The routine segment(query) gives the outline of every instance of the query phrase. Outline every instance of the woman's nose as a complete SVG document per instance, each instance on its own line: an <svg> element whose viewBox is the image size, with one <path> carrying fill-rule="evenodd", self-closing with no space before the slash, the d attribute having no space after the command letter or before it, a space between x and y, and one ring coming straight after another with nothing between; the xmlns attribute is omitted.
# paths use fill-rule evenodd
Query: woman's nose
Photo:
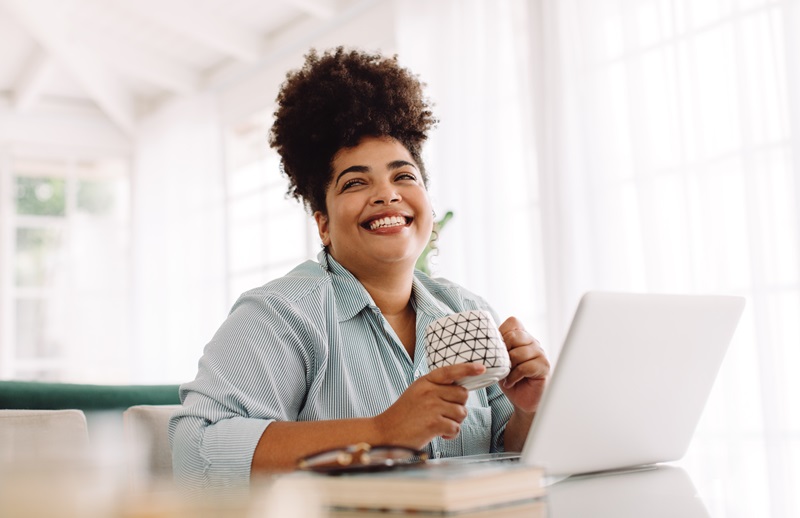
<svg viewBox="0 0 800 518"><path fill-rule="evenodd" d="M376 185L372 198L372 204L388 204L398 202L402 199L394 185L387 184L385 185Z"/></svg>

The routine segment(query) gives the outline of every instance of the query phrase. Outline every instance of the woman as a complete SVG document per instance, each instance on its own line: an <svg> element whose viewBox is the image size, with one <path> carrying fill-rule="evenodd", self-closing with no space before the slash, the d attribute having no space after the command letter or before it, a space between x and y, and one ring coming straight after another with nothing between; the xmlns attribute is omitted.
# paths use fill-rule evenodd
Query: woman
<svg viewBox="0 0 800 518"><path fill-rule="evenodd" d="M317 262L308 261L281 278L243 294L205 350L196 380L181 386L182 408L169 423L176 476L196 488L246 483L253 472L292 469L301 457L323 450L358 443L399 445L426 450L433 458L520 449L532 421L549 371L549 365L538 343L513 316L499 326L513 365L508 377L496 385L470 392L453 382L485 371L481 364L464 364L428 371L424 350L424 328L435 319L467 309L491 309L483 299L446 280L430 278L413 267L430 237L434 221L420 149L435 121L422 92L421 82L394 59L340 48L320 55L311 50L302 69L289 74L280 92L270 143L279 152L291 192L313 213L323 247Z"/></svg>

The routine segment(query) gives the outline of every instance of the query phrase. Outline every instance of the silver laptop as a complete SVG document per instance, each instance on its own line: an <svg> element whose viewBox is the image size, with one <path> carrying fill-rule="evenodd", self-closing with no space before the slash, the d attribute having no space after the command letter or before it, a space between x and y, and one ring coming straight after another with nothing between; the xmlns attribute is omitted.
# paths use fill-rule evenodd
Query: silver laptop
<svg viewBox="0 0 800 518"><path fill-rule="evenodd" d="M642 294L589 292L581 299L520 457L521 462L543 467L552 477L620 469L681 459L685 454L744 307L745 298L735 296Z"/></svg>

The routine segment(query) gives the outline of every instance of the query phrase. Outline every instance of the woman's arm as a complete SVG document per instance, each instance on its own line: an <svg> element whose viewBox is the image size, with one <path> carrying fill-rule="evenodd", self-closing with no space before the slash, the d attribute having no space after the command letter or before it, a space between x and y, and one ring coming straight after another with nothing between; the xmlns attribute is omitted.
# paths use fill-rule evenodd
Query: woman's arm
<svg viewBox="0 0 800 518"><path fill-rule="evenodd" d="M347 419L307 422L273 422L267 427L257 445L253 456L251 473L266 471L289 471L295 469L299 459L316 452L361 442L365 442L372 445L383 444L382 435L374 418L358 418L356 419Z"/></svg>
<svg viewBox="0 0 800 518"><path fill-rule="evenodd" d="M263 433L256 447L252 461L251 473L262 471L280 471L293 469L301 458L317 452L362 442L374 445L387 444L421 449L438 435L446 439L456 437L460 430L460 424L466 417L467 389L452 383L461 378L478 375L486 370L482 364L469 363L449 366L434 370L412 383L399 399L384 412L375 417L308 422L272 422Z"/></svg>
<svg viewBox="0 0 800 518"><path fill-rule="evenodd" d="M505 429L504 446L506 451L521 451L541 399L550 370L550 365L538 341L527 332L519 320L511 316L498 328L508 349L511 362L511 371L505 379L499 382L500 388L514 406L514 411Z"/></svg>
<svg viewBox="0 0 800 518"><path fill-rule="evenodd" d="M535 413L527 414L516 409L506 425L504 436L504 447L505 451L521 451L523 447L535 415Z"/></svg>

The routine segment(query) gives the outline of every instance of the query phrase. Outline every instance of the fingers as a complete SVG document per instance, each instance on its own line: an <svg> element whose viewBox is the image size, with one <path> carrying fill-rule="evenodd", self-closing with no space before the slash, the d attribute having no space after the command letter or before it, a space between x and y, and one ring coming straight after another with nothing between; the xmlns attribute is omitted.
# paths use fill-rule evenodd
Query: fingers
<svg viewBox="0 0 800 518"><path fill-rule="evenodd" d="M509 317L499 328L502 338L509 350L519 347L529 345L533 345L540 346L539 342L529 333L525 329L516 317Z"/></svg>
<svg viewBox="0 0 800 518"><path fill-rule="evenodd" d="M425 435L425 443L429 442L433 437L438 436L448 439L455 439L460 432L461 424L466 418L468 413L466 403L469 395L467 390L457 385L442 386L433 384L428 384L436 389L420 394L421 398L416 400L414 407L414 418L418 423L417 432Z"/></svg>
<svg viewBox="0 0 800 518"><path fill-rule="evenodd" d="M455 426L455 432L457 433L458 428L462 422L467 418L467 411L466 406L457 404L452 404L443 407L441 413L441 417L452 422Z"/></svg>
<svg viewBox="0 0 800 518"><path fill-rule="evenodd" d="M428 383L426 387L422 387L418 390L412 391L418 393L419 397L428 398L433 398L438 401L448 404L465 405L469 397L469 391L465 388L456 384L448 385L440 385Z"/></svg>
<svg viewBox="0 0 800 518"><path fill-rule="evenodd" d="M450 385L462 378L482 374L486 369L485 365L478 363L464 363L462 364L450 365L433 370L425 376L430 382L440 385Z"/></svg>
<svg viewBox="0 0 800 518"><path fill-rule="evenodd" d="M524 331L525 329L521 322L517 318L512 316L506 319L498 328L500 332L504 339L506 334L513 331L518 330Z"/></svg>
<svg viewBox="0 0 800 518"><path fill-rule="evenodd" d="M421 379L430 383L424 392L429 392L427 404L433 405L432 412L428 415L434 420L430 424L429 430L435 430L435 434L449 440L457 437L460 432L461 424L467 416L466 404L469 397L469 391L465 388L454 383L465 377L482 374L486 369L484 365L479 363L466 363L442 367L434 370Z"/></svg>
<svg viewBox="0 0 800 518"><path fill-rule="evenodd" d="M510 317L499 326L500 332L508 350L511 363L511 371L502 384L506 387L511 387L523 379L542 380L548 377L550 369L550 364L538 340L528 333L520 321L515 317Z"/></svg>
<svg viewBox="0 0 800 518"><path fill-rule="evenodd" d="M520 346L514 348L508 351L509 356L512 366L514 366L533 360L542 359L546 361L546 356L544 351L537 341L534 345Z"/></svg>
<svg viewBox="0 0 800 518"><path fill-rule="evenodd" d="M395 403L376 418L379 427L393 444L406 444L420 447L438 435L448 440L457 437L460 432L461 424L467 416L466 404L469 398L469 390L454 383L459 379L485 372L485 366L476 363L449 366L434 370L412 383Z"/></svg>
<svg viewBox="0 0 800 518"><path fill-rule="evenodd" d="M438 433L442 438L450 440L456 438L460 432L461 424L466 418L468 414L467 408L462 404L451 404L442 408L440 416L440 422L437 427L439 431Z"/></svg>
<svg viewBox="0 0 800 518"><path fill-rule="evenodd" d="M550 365L543 351L540 347L527 347L515 349L508 354L517 358L512 358L512 369L508 376L504 379L504 385L509 388L524 379L539 380L543 380L548 377L550 370Z"/></svg>

